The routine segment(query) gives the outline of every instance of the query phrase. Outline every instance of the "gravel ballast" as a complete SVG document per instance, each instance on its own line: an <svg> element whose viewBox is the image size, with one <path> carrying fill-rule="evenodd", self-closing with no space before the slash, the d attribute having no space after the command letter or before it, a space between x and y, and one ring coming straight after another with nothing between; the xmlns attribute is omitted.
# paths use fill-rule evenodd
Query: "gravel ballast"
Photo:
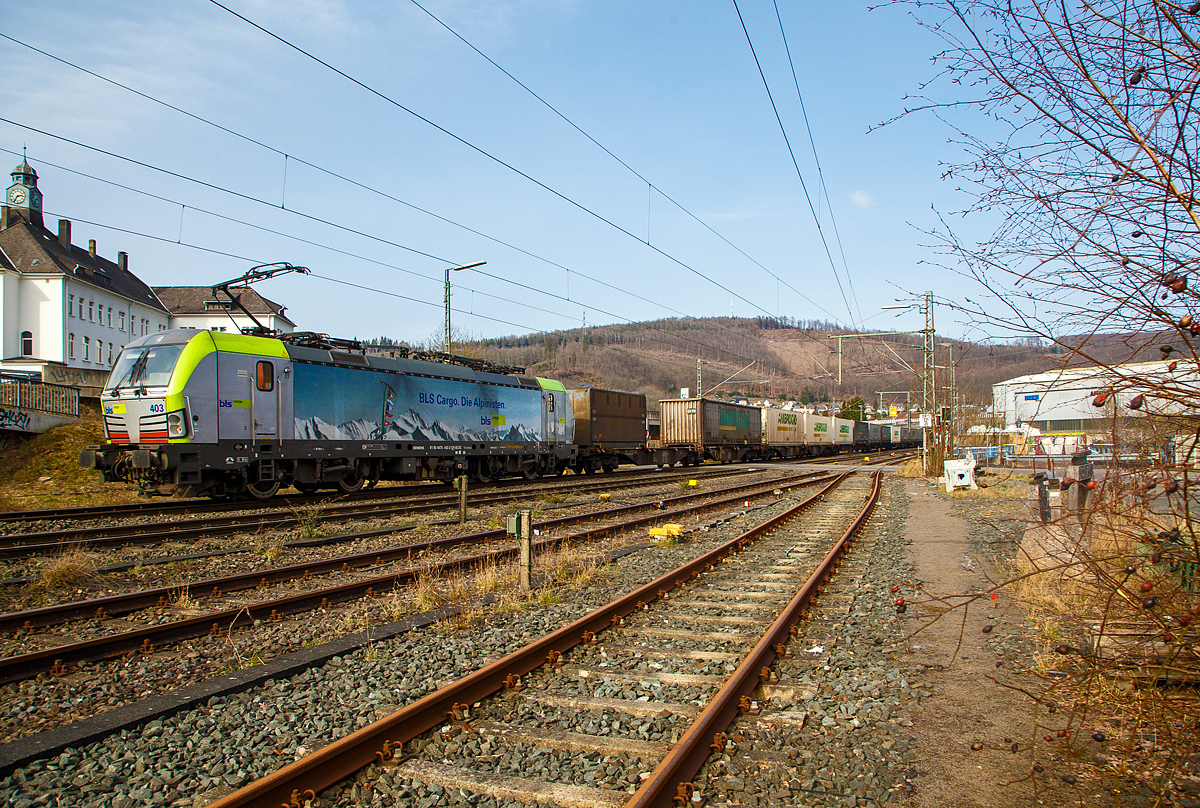
<svg viewBox="0 0 1200 808"><path fill-rule="evenodd" d="M185 711L33 764L0 781L0 801L22 808L48 803L69 806L201 805L336 739L582 615L613 598L684 563L687 559L739 533L744 526L732 521L692 535L677 547L654 548L622 559L618 568L603 570L581 587L555 590L562 603L534 602L520 613L489 613L486 619L459 632L439 626L415 630L401 638L377 643L285 680L273 680L239 694L211 699L202 707ZM752 509L746 521L758 522L792 503L786 501Z"/></svg>

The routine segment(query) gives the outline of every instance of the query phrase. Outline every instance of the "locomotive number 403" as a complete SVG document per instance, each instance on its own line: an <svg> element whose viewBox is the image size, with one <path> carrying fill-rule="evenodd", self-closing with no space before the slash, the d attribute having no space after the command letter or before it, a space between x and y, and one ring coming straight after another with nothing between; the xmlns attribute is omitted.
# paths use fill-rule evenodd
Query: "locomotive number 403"
<svg viewBox="0 0 1200 808"><path fill-rule="evenodd" d="M161 413L165 411L165 405L160 403L156 404L151 404L149 408L151 413Z"/></svg>

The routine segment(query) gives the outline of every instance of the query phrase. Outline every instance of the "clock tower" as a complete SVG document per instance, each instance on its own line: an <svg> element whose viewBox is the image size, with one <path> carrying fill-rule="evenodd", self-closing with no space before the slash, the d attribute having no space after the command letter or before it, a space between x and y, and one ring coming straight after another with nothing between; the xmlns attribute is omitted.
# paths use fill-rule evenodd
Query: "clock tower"
<svg viewBox="0 0 1200 808"><path fill-rule="evenodd" d="M11 173L13 182L7 189L5 195L5 210L4 223L5 227L19 217L39 226L43 226L42 209L42 195L37 186L37 173L24 159Z"/></svg>

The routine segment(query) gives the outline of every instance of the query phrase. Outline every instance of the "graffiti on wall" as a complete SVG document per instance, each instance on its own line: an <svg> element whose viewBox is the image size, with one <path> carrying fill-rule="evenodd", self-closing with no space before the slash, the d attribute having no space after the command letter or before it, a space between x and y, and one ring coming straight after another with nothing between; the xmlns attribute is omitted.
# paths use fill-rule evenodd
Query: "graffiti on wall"
<svg viewBox="0 0 1200 808"><path fill-rule="evenodd" d="M31 427L31 418L30 414L21 410L8 408L0 407L0 429L12 429L24 431L30 431Z"/></svg>
<svg viewBox="0 0 1200 808"><path fill-rule="evenodd" d="M43 381L56 384L80 387L103 387L110 371L62 367L47 365L43 370Z"/></svg>

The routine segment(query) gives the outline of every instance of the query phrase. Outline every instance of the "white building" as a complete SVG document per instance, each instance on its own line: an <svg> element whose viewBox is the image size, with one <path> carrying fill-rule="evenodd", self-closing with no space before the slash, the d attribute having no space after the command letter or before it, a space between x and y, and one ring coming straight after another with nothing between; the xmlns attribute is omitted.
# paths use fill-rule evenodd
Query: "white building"
<svg viewBox="0 0 1200 808"><path fill-rule="evenodd" d="M1001 382L993 386L994 413L1002 418L1006 429L1014 430L1022 426L1033 427L1045 435L1103 433L1112 429L1114 416L1129 417L1150 413L1175 414L1195 411L1195 404L1200 401L1200 378L1193 363L1178 362L1172 371L1170 361L1158 361L1106 367L1091 366L1029 375ZM1143 394L1143 402L1137 410L1131 410L1128 405L1133 399ZM1100 407L1093 403L1100 394L1106 396Z"/></svg>
<svg viewBox="0 0 1200 808"><path fill-rule="evenodd" d="M170 315L170 328L226 331L237 333L242 329L255 327L255 323L223 294L213 295L211 287L193 286L175 286L171 287L154 287L154 291ZM293 333L296 325L286 316L286 308L262 296L250 286L229 288L244 308L251 312L263 327L282 333Z"/></svg>
<svg viewBox="0 0 1200 808"><path fill-rule="evenodd" d="M127 253L119 252L115 263L99 256L93 239L86 250L71 243L71 222L59 219L57 234L45 228L42 216L42 198L35 171L25 160L14 169L0 214L0 371L38 376L44 381L77 386L87 395L97 395L122 347L134 338L169 328L169 314L150 287L129 272Z"/></svg>

